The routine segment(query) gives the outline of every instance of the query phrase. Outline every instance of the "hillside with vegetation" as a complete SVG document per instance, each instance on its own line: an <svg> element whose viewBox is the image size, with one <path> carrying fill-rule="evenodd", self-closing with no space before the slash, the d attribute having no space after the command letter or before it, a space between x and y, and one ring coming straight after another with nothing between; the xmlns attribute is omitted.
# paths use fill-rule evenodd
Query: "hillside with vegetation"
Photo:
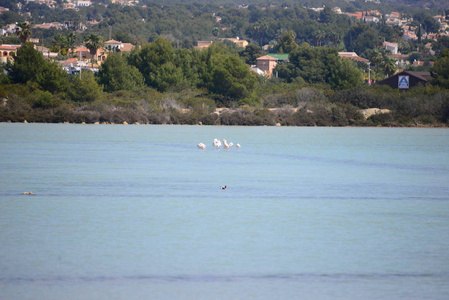
<svg viewBox="0 0 449 300"><path fill-rule="evenodd" d="M0 89L0 121L25 122L128 123L153 124L257 125L312 126L449 126L449 38L434 16L438 14L445 18L449 12L434 5L430 11L408 6L380 6L373 2L356 1L339 3L346 13L338 13L329 6L318 6L327 2L313 2L315 7L291 4L238 6L229 1L222 4L206 2L184 3L167 1L159 3L142 1L137 5L126 6L95 1L88 7L64 10L63 3L56 1L53 7L31 3L17 7L18 1L0 1L0 6L9 7L0 17L0 26L19 22L14 34L2 37L2 45L22 43L14 57L3 66ZM425 86L419 86L404 92L368 82L368 77L376 83L398 72L399 66L384 45L385 41L398 44L399 51L409 57L409 62L402 69L432 72L433 79ZM262 76L250 70L257 58L271 53L285 53L289 60L278 63L271 76ZM89 67L76 74L68 74L60 64L79 55L73 50L78 46L86 46L92 54L89 58ZM380 17L379 22L369 22L352 17L349 13L363 10L363 16L376 9L382 16L399 9L409 24L402 26L388 24L387 17ZM104 62L92 58L110 39L135 45L133 51L125 52L103 48ZM370 61L370 65L339 57L341 51L353 52ZM414 29L418 39L404 39L404 28ZM226 38L237 38L250 43L242 48ZM207 49L195 48L199 41L212 41ZM53 59L44 56L37 46L56 54ZM59 27L36 26L50 22L64 24ZM367 115L365 111L373 108L382 113Z"/></svg>

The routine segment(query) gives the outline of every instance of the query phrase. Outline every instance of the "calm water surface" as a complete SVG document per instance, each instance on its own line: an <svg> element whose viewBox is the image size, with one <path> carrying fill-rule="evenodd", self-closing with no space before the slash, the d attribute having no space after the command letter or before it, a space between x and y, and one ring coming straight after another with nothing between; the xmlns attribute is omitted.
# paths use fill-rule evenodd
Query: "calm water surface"
<svg viewBox="0 0 449 300"><path fill-rule="evenodd" d="M0 124L0 299L18 300L87 299L393 299L449 299L449 130L441 129L240 127L17 124ZM211 149L213 138L225 138L243 146L229 151ZM208 146L204 152L195 147L200 141ZM21 195L25 191L32 191L34 195Z"/></svg>

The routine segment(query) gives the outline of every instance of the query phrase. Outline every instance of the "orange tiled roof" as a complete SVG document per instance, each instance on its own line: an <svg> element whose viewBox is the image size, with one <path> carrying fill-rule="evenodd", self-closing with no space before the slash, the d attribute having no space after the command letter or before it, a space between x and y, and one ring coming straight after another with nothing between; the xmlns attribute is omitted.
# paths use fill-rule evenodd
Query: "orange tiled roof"
<svg viewBox="0 0 449 300"><path fill-rule="evenodd" d="M255 60L264 60L277 61L277 59L271 56L267 55L260 57Z"/></svg>

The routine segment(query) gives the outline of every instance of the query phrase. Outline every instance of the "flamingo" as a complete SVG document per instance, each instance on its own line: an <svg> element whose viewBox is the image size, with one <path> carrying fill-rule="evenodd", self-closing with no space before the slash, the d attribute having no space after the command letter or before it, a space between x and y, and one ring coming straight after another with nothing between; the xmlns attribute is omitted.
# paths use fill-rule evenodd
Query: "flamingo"
<svg viewBox="0 0 449 300"><path fill-rule="evenodd" d="M199 143L197 146L197 148L201 150L205 150L206 149L206 145L203 143Z"/></svg>
<svg viewBox="0 0 449 300"><path fill-rule="evenodd" d="M236 145L237 148L240 148L241 146L238 142Z"/></svg>
<svg viewBox="0 0 449 300"><path fill-rule="evenodd" d="M230 148L234 145L233 142L230 142L229 144L229 148Z"/></svg>
<svg viewBox="0 0 449 300"><path fill-rule="evenodd" d="M220 140L216 139L213 140L213 145L214 149L219 149L221 147L221 143Z"/></svg>
<svg viewBox="0 0 449 300"><path fill-rule="evenodd" d="M224 150L228 150L229 148L229 144L228 144L226 139L223 138L223 148Z"/></svg>

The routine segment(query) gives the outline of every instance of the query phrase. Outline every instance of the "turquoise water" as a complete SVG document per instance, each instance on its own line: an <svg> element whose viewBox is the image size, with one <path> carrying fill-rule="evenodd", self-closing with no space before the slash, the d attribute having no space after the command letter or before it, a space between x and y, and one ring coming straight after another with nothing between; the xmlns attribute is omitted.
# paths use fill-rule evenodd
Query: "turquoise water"
<svg viewBox="0 0 449 300"><path fill-rule="evenodd" d="M449 131L443 129L239 127L34 124L0 124L0 299L295 299L449 299ZM243 146L229 151L211 149L213 138L223 138ZM200 141L208 146L203 152L195 147ZM25 191L32 191L35 195L21 195Z"/></svg>

